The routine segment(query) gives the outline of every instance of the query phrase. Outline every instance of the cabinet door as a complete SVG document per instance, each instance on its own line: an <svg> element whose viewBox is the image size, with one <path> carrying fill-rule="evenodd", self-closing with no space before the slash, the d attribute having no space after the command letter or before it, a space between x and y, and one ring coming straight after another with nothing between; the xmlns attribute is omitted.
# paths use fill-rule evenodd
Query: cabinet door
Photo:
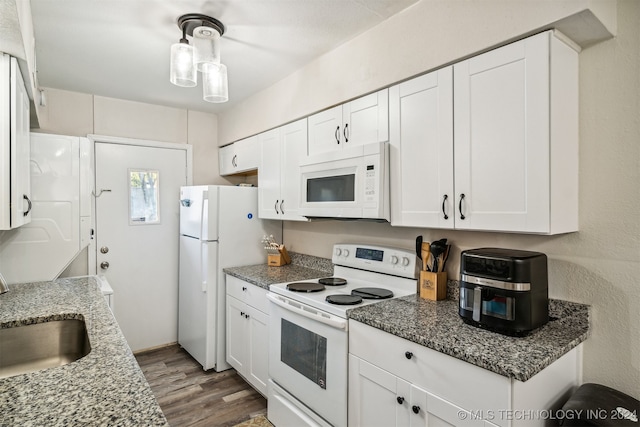
<svg viewBox="0 0 640 427"><path fill-rule="evenodd" d="M410 409L411 427L415 427L419 426L424 427L484 427L484 422L479 414L474 414L451 403L414 385L411 385L411 400L409 405Z"/></svg>
<svg viewBox="0 0 640 427"><path fill-rule="evenodd" d="M219 172L221 176L229 175L236 173L235 165L237 158L235 143L220 148L218 152L219 164Z"/></svg>
<svg viewBox="0 0 640 427"><path fill-rule="evenodd" d="M16 208L12 210L12 228L31 222L31 207L30 158L30 106L25 84L17 64L17 59L11 58L11 67L12 113L11 125L12 133L12 146L15 150L11 157L12 168L16 168L12 172L12 184L13 190L11 198L13 204Z"/></svg>
<svg viewBox="0 0 640 427"><path fill-rule="evenodd" d="M305 157L307 148L307 119L302 119L282 127L280 132L281 148L281 190L280 194L281 198L280 210L282 215L282 219L288 220L307 221L307 218L298 214L301 194L300 188L301 182L299 163Z"/></svg>
<svg viewBox="0 0 640 427"><path fill-rule="evenodd" d="M279 135L279 129L275 129L258 135L258 140L261 157L258 178L259 210L259 217L263 219L281 219L280 209L281 197L280 199L281 157L281 145Z"/></svg>
<svg viewBox="0 0 640 427"><path fill-rule="evenodd" d="M390 146L391 176L391 225L398 226L453 228L454 224L453 161L453 94L452 67L446 67L440 70L413 79L390 88Z"/></svg>
<svg viewBox="0 0 640 427"><path fill-rule="evenodd" d="M462 209L456 215L456 229L535 232L549 232L549 222L549 32L538 35L494 50L454 65L455 180L456 202Z"/></svg>
<svg viewBox="0 0 640 427"><path fill-rule="evenodd" d="M219 149L219 171L221 176L232 174L245 172L257 169L259 163L258 154L258 137L254 136L239 141Z"/></svg>
<svg viewBox="0 0 640 427"><path fill-rule="evenodd" d="M388 141L389 137L389 114L388 89L384 89L380 91L354 100L343 105L341 137L345 147L371 143Z"/></svg>
<svg viewBox="0 0 640 427"><path fill-rule="evenodd" d="M28 95L16 59L4 54L0 54L0 100L4 103L0 108L0 201L2 208L0 215L0 229L9 229L18 227L31 221L30 147L29 129L30 111Z"/></svg>
<svg viewBox="0 0 640 427"><path fill-rule="evenodd" d="M253 136L239 141L233 145L237 145L236 154L237 152L236 165L236 169L238 173L257 169L259 165L258 136Z"/></svg>
<svg viewBox="0 0 640 427"><path fill-rule="evenodd" d="M228 363L240 373L243 374L246 368L247 354L247 320L245 316L247 315L247 305L230 296L227 293L226 302L226 315L227 319L226 332L226 358Z"/></svg>
<svg viewBox="0 0 640 427"><path fill-rule="evenodd" d="M311 156L317 154L341 149L343 140L342 115L342 107L341 105L318 113L308 117L308 155Z"/></svg>
<svg viewBox="0 0 640 427"><path fill-rule="evenodd" d="M410 389L409 384L392 374L353 355L349 355L349 375L348 424L352 426L375 427L409 426L409 407Z"/></svg>
<svg viewBox="0 0 640 427"><path fill-rule="evenodd" d="M269 317L268 315L248 305L247 310L248 317L247 322L248 330L247 334L248 342L248 348L246 372L245 376L254 388L265 396L267 395L268 371Z"/></svg>

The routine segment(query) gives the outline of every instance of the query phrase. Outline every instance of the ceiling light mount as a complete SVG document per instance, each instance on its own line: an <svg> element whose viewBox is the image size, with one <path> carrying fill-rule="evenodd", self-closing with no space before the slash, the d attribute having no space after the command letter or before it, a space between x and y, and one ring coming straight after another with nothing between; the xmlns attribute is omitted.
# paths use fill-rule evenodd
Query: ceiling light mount
<svg viewBox="0 0 640 427"><path fill-rule="evenodd" d="M220 39L226 29L219 20L203 14L191 13L180 16L177 20L177 24L182 32L182 38L171 47L171 57L170 80L173 84L183 87L192 87L197 85L197 70L203 74L203 99L208 102L220 103L228 101L228 87L226 66L220 62ZM192 38L193 44L189 45L188 35Z"/></svg>
<svg viewBox="0 0 640 427"><path fill-rule="evenodd" d="M191 13L180 16L177 20L178 27L186 34L190 36L194 36L194 30L199 27L209 27L214 29L222 36L225 30L223 23L216 19L203 14Z"/></svg>

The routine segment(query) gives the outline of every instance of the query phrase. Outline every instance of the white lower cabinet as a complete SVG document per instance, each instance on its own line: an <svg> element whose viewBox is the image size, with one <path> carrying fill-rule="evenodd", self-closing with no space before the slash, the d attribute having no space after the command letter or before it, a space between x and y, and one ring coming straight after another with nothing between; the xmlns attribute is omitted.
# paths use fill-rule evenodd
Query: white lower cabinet
<svg viewBox="0 0 640 427"><path fill-rule="evenodd" d="M401 426L437 426L491 427L544 426L549 420L545 418L546 411L559 408L579 383L580 347L573 349L526 382L517 381L355 321L349 321L349 370L348 423L350 427Z"/></svg>
<svg viewBox="0 0 640 427"><path fill-rule="evenodd" d="M354 426L389 427L396 426L400 427L409 426L471 426L486 427L495 425L450 402L437 396L351 354L349 358L350 386L350 394L349 425Z"/></svg>
<svg viewBox="0 0 640 427"><path fill-rule="evenodd" d="M267 395L268 369L268 344L269 316L264 310L267 306L266 290L228 275L226 282L227 287L226 306L227 328L226 332L227 362L258 391L265 396Z"/></svg>

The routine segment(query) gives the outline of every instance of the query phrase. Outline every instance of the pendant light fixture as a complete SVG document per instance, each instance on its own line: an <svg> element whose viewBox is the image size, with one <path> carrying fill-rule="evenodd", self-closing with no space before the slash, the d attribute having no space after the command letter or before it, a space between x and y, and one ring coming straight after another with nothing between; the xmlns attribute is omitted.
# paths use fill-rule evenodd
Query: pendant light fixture
<svg viewBox="0 0 640 427"><path fill-rule="evenodd" d="M182 37L178 43L172 45L171 50L170 82L180 87L192 87L197 85L197 70L203 74L203 99L208 102L219 103L228 101L228 86L226 66L220 62L220 50L219 41L225 30L224 25L216 19L202 14L188 14L178 17L177 24L182 32ZM187 35L192 37L193 46L187 39Z"/></svg>

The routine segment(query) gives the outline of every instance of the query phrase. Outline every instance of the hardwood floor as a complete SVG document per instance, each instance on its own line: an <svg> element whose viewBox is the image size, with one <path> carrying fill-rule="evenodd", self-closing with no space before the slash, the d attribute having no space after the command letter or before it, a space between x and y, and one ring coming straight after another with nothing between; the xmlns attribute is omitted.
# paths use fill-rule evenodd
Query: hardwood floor
<svg viewBox="0 0 640 427"><path fill-rule="evenodd" d="M229 427L259 415L266 415L266 399L250 386L232 369L218 373L212 370L207 372L185 351L176 344L171 346L139 353L135 356L155 396L171 427L205 427L219 426Z"/></svg>

